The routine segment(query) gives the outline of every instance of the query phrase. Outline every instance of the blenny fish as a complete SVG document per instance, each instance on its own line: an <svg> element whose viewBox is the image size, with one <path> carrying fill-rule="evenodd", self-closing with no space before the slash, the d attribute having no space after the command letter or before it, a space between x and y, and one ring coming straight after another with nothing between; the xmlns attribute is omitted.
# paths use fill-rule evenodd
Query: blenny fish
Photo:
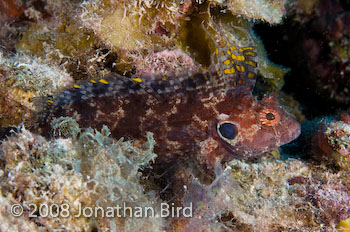
<svg viewBox="0 0 350 232"><path fill-rule="evenodd" d="M254 45L239 47L235 45L225 37L215 38L210 35L216 47L216 51L212 56L212 64L206 71L198 66L189 72L171 76L135 76L129 78L116 74L112 76L80 83L65 91L49 102L51 106L48 116L43 119L44 124L48 125L53 117L68 116L73 118L83 127L89 127L101 129L103 125L108 126L114 138L125 138L145 140L146 132L153 132L156 143L155 151L160 162L172 162L186 158L194 158L212 168L220 162L236 158L247 158L256 156L294 140L300 133L300 126L291 115L284 111L273 97L266 97L258 101L252 94L257 74L257 55Z"/></svg>

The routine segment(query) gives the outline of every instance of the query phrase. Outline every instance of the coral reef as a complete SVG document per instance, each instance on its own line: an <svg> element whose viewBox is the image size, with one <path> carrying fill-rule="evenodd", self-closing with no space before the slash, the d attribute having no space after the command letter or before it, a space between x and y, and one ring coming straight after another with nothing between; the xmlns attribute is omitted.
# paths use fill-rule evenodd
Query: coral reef
<svg viewBox="0 0 350 232"><path fill-rule="evenodd" d="M224 171L218 175L213 183L208 187L195 184L189 191L188 196L184 198L185 202L189 200L195 202L200 200L201 204L198 208L198 215L208 220L203 226L215 225L215 220L221 230L258 231L262 231L289 230L293 228L300 228L309 226L307 219L301 223L302 215L295 214L296 206L302 202L301 198L294 197L288 182L289 179L296 175L310 176L310 172L309 168L299 161L279 162L263 162L259 164L251 164L239 161L232 161ZM198 218L194 217L185 228L189 229L199 225ZM197 195L190 191L199 191L202 199L196 199Z"/></svg>
<svg viewBox="0 0 350 232"><path fill-rule="evenodd" d="M346 218L348 219L343 220L338 223L337 228L336 226L337 231L342 232L348 232L350 228L350 218Z"/></svg>
<svg viewBox="0 0 350 232"><path fill-rule="evenodd" d="M252 1L246 0L227 0L223 3L227 4L228 8L233 14L240 15L244 16L250 19L259 19L267 22L271 24L276 24L281 23L282 19L286 12L285 7L287 1L285 0L270 1L266 0L256 0Z"/></svg>
<svg viewBox="0 0 350 232"><path fill-rule="evenodd" d="M144 218L140 219L124 218L92 218L72 217L56 219L38 216L34 218L29 216L32 204L70 204L70 212L77 214L79 205L90 206L115 206L125 202L132 206L151 206L156 208L161 202L151 190L145 191L144 184L148 185L147 190L154 186L146 179L141 182L139 168L145 167L156 157L152 151L154 143L150 134L146 144L115 141L108 137L109 131L105 127L101 132L81 129L69 118L60 118L53 122L54 134L62 136L50 141L23 128L16 134L8 138L1 146L1 161L2 167L1 180L1 220L0 229L8 231L24 230L44 231L48 229L83 230L115 231L120 230L131 231L135 228L141 228L145 231L160 231L167 225L162 218ZM181 174L192 178L180 177L186 181L182 186L185 190L184 195L176 195L184 207L192 204L194 215L190 218L179 217L171 219L170 231L237 231L282 231L301 230L308 231L320 229L331 232L334 228L346 227L346 219L350 214L348 187L350 183L348 172L332 173L324 167L319 167L296 160L279 161L275 160L262 160L259 164L236 160L230 162L224 170L216 169L214 181L207 185L202 184L193 174L194 170L186 166ZM20 203L25 209L25 213L21 221L8 213L13 203ZM343 179L343 184L338 183L339 179Z"/></svg>
<svg viewBox="0 0 350 232"><path fill-rule="evenodd" d="M248 231L350 231L350 116L330 117L346 110L349 105L349 57L350 20L348 0L211 0L207 1L183 0L88 0L84 1L56 0L0 0L0 177L0 231ZM104 215L63 217L67 205L71 215L79 214L80 208L137 207L152 207L155 215L135 217L128 215L108 217ZM193 208L191 216L159 217L164 202L172 206ZM23 208L23 215L16 217L10 214L15 204ZM303 121L302 136L287 146L281 146L297 138ZM302 93L314 92L316 97L311 100ZM45 217L47 212L58 213L59 217ZM324 103L325 98L333 104Z"/></svg>
<svg viewBox="0 0 350 232"><path fill-rule="evenodd" d="M183 75L187 73L193 73L196 68L195 64L191 57L189 56L181 50L164 50L160 52L153 53L141 58L136 64L136 76L178 76Z"/></svg>
<svg viewBox="0 0 350 232"><path fill-rule="evenodd" d="M108 74L111 70L115 70L113 66L117 56L116 54L112 52L96 38L94 32L85 27L83 27L78 19L77 12L79 8L79 1L69 1L63 0L61 1L45 1L38 3L30 0L27 4L26 17L23 21L25 24L25 31L21 31L20 35L16 37L16 50L41 57L51 63L64 68L76 79L86 79L86 73L94 77ZM103 62L103 67L100 66Z"/></svg>
<svg viewBox="0 0 350 232"><path fill-rule="evenodd" d="M173 221L173 228L185 231L202 230L217 231L311 231L315 230L334 231L337 223L349 217L350 211L348 187L337 183L340 177L344 180L344 184L348 184L347 172L339 174L333 174L324 167L319 167L296 160L288 160L284 161L268 160L255 164L234 160L229 163L224 171L217 170L215 180L209 185L201 184L197 179L193 179L192 183L187 185L187 192L182 200L184 205L195 204L195 210L194 217L190 219L183 218Z"/></svg>
<svg viewBox="0 0 350 232"><path fill-rule="evenodd" d="M115 2L91 0L79 4L75 2L65 1L58 3L47 1L40 7L30 1L26 6L26 32L21 32L20 40L16 45L16 49L28 52L49 60L57 65L64 67L69 71L75 80L86 79L86 72L91 77L103 76L116 71L124 73L134 71L135 63L152 53L161 51L166 49L175 50L180 48L188 52L191 57L205 67L209 65L210 55L215 52L215 48L208 46L208 39L191 42L193 35L202 30L202 21L210 22L214 16L218 18L223 27L225 35L233 32L229 29L232 22L251 31L251 27L244 18L240 18L235 15L243 15L249 18L264 19L272 23L280 22L281 16L274 15L264 16L267 12L271 12L283 14L284 10L284 1L269 2L264 0L253 5L259 8L246 7L251 3L247 1L210 2L205 3L186 1L119 1ZM275 91L280 89L283 84L283 79L286 69L270 62L266 55L262 42L257 39L259 55L259 71L269 87L266 89ZM228 13L222 14L220 9L228 7ZM265 9L262 16L258 14L263 12L257 8ZM27 20L33 20L37 23L32 23Z"/></svg>
<svg viewBox="0 0 350 232"><path fill-rule="evenodd" d="M84 26L93 30L99 38L113 50L119 54L118 61L118 68L122 70L131 70L130 64L135 58L139 58L151 51L158 51L165 48L174 48L176 35L181 27L186 16L190 11L193 6L191 2L167 1L125 1L108 2L91 0L93 1L87 1L82 4L82 11L80 18Z"/></svg>
<svg viewBox="0 0 350 232"><path fill-rule="evenodd" d="M94 31L100 39L119 55L116 68L125 72L133 70L132 63L137 63L150 53L166 49L175 50L180 48L186 51L196 62L205 67L209 67L210 57L215 51L215 46L210 45L210 41L203 31L203 22L212 24L214 17L221 28L219 32L213 31L215 37L217 33L227 36L235 36L238 44L243 45L247 36L241 37L239 30L232 30L232 23L250 31L252 26L244 19L235 15L242 15L248 18L262 19L272 23L279 23L284 13L285 1L275 1L271 3L267 1L256 2L244 1L229 1L225 2L213 1L205 3L196 3L172 1L138 1L134 2L120 1L108 4L101 1L89 1L82 4L82 12L80 16L83 25ZM279 91L283 84L283 76L288 70L270 61L267 56L262 42L256 38L255 42L258 48L259 58L258 67L260 72L267 84L269 91ZM228 7L227 13L219 9ZM117 20L120 24L114 24Z"/></svg>
<svg viewBox="0 0 350 232"><path fill-rule="evenodd" d="M65 68L77 79L84 77L86 72L93 76L96 75L102 75L103 73L97 66L93 68L92 64L98 62L98 58L103 59L103 55L100 54L99 51L94 48L97 43L93 33L84 28L79 28L79 26L73 22L67 22L65 21L57 25L57 22L44 22L46 21L37 24L33 24L29 30L22 36L22 38L16 46L16 49L44 58L55 64Z"/></svg>
<svg viewBox="0 0 350 232"><path fill-rule="evenodd" d="M302 39L298 42L297 46L301 48L303 55L299 56L305 58L298 60L305 63L299 64L307 70L307 78L313 85L316 90L327 95L329 99L348 104L350 102L348 85L350 80L350 56L349 43L350 31L349 29L350 15L346 8L345 4L340 1L321 0L315 10L316 12L309 17L305 17L303 23L300 27L301 28Z"/></svg>
<svg viewBox="0 0 350 232"><path fill-rule="evenodd" d="M9 21L13 20L18 17L24 14L25 7L23 3L19 1L10 1L4 0L0 2L0 10L2 13L0 17L0 21Z"/></svg>
<svg viewBox="0 0 350 232"><path fill-rule="evenodd" d="M343 169L349 170L350 166L350 131L350 124L349 115L344 114L337 120L332 121L328 123L324 123L320 128L315 134L313 138L313 153L315 158L324 162L334 164Z"/></svg>
<svg viewBox="0 0 350 232"><path fill-rule="evenodd" d="M23 24L25 16L26 5L21 1L4 0L0 2L0 39L1 49L4 49L5 54L10 53L15 51L15 46L19 39L22 33L28 29Z"/></svg>
<svg viewBox="0 0 350 232"><path fill-rule="evenodd" d="M56 66L42 59L37 57L19 53L15 55L11 56L5 56L0 52L0 68L2 73L4 73L4 80L10 82L12 87L16 88L20 88L25 91L33 91L36 97L41 96L46 96L51 95L55 93L55 91L60 91L72 85L73 84L73 80L69 73L66 72L63 67Z"/></svg>
<svg viewBox="0 0 350 232"><path fill-rule="evenodd" d="M32 116L32 105L30 101L33 96L33 92L29 91L26 92L22 90L8 86L5 81L4 75L0 73L0 85L1 83L0 92L0 126L5 128L13 125L17 125L23 121L21 120L29 120Z"/></svg>
<svg viewBox="0 0 350 232"><path fill-rule="evenodd" d="M125 204L131 207L143 207L147 206L155 208L161 202L156 199L152 192L144 192L144 188L140 183L140 169L147 166L156 156L153 152L154 141L151 134L147 135L148 141L144 144L139 144L114 140L108 137L109 133L108 128L103 128L101 132L90 130L81 130L70 118L62 118L57 120L52 124L56 134L64 134L67 138L59 138L49 141L38 135L34 134L23 128L1 144L1 163L2 167L1 184L1 209L0 216L1 220L0 227L1 231L45 231L50 230L87 231L134 231L140 229L144 231L160 231L163 225L163 218L147 217L134 219L130 217L73 217L79 213L79 204L84 207L107 206L112 207ZM49 206L68 204L70 217L47 217L40 215L39 206L44 204ZM24 209L24 213L19 220L10 214L10 204L20 204ZM33 209L35 204L39 208Z"/></svg>
<svg viewBox="0 0 350 232"><path fill-rule="evenodd" d="M349 204L350 196L348 188L342 185L338 184L323 184L309 193L310 197L316 207L320 210L319 214L322 219L331 225L338 223L340 221L344 220L350 216L350 206Z"/></svg>
<svg viewBox="0 0 350 232"><path fill-rule="evenodd" d="M4 56L2 52L0 52L0 80L1 84L0 89L0 116L1 114L0 126L5 127L12 125L17 125L24 120L28 121L33 117L32 112L39 110L35 107L41 107L35 104L33 99L50 95L72 84L73 80L69 74L64 71L61 67L57 67L38 58L22 54L18 54L10 57Z"/></svg>

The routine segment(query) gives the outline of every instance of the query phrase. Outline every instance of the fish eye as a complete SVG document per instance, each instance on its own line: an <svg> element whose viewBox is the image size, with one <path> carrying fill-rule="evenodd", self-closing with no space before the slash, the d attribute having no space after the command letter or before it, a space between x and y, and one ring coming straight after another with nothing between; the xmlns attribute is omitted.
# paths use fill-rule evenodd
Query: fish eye
<svg viewBox="0 0 350 232"><path fill-rule="evenodd" d="M263 125L270 126L274 126L278 124L280 120L280 116L278 112L273 109L269 108L266 108L262 110L261 111L259 114L259 119Z"/></svg>
<svg viewBox="0 0 350 232"><path fill-rule="evenodd" d="M237 136L238 132L237 126L232 123L228 122L224 122L224 123L218 125L218 128L217 128L219 135L221 135L223 138L231 140L235 138Z"/></svg>

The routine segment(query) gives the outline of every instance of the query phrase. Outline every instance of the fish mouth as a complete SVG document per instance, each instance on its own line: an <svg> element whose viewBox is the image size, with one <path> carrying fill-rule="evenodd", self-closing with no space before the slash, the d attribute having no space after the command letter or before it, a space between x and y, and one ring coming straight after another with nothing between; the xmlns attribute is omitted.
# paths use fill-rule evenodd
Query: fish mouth
<svg viewBox="0 0 350 232"><path fill-rule="evenodd" d="M227 151L225 155L224 156L224 161L228 161L234 159L244 159L250 156L239 155L239 153L241 153L238 148L235 148L227 142L223 140L220 141L225 150Z"/></svg>
<svg viewBox="0 0 350 232"><path fill-rule="evenodd" d="M222 139L220 142L227 152L228 153L224 156L226 161L234 159L246 159L252 157L256 157L266 152L291 142L297 138L298 138L301 133L301 126L297 121L293 121L286 129L286 133L285 133L278 139L276 138L271 140L271 138L266 141L261 143L261 147L259 146L253 147L255 146L242 146L242 144L237 144L237 146L233 146ZM266 146L262 146L262 144L266 144Z"/></svg>

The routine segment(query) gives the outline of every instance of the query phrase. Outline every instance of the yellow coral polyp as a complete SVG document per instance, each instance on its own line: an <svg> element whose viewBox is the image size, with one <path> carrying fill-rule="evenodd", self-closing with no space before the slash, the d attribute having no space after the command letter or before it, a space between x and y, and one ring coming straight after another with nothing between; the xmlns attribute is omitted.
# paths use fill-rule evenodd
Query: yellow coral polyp
<svg viewBox="0 0 350 232"><path fill-rule="evenodd" d="M346 219L339 222L336 228L338 232L350 232L350 217Z"/></svg>

